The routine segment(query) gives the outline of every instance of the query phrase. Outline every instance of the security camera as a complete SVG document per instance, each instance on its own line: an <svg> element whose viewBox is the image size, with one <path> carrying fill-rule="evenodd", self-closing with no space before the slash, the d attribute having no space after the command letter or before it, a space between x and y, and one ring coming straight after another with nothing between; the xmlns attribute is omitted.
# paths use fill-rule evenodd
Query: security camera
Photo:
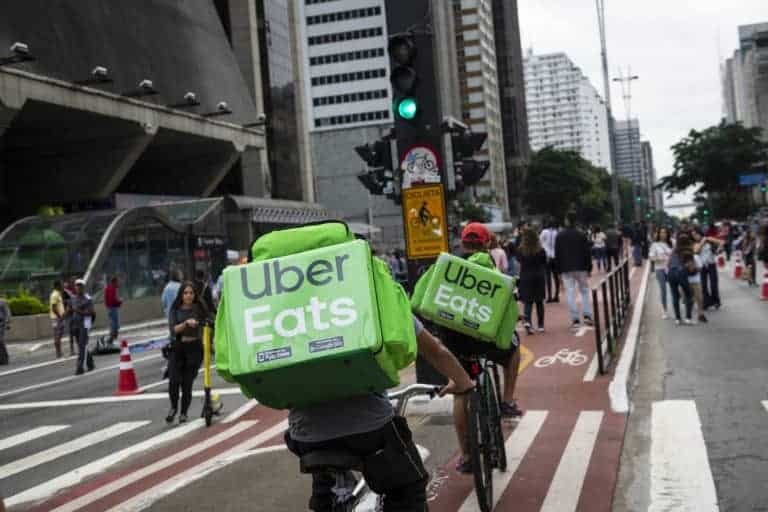
<svg viewBox="0 0 768 512"><path fill-rule="evenodd" d="M27 44L20 42L14 42L10 48L11 53L19 55L23 55L25 56L30 54L29 48Z"/></svg>
<svg viewBox="0 0 768 512"><path fill-rule="evenodd" d="M260 122L265 122L267 118L267 117L266 113L261 113L257 115L257 121Z"/></svg>
<svg viewBox="0 0 768 512"><path fill-rule="evenodd" d="M140 89L151 90L153 89L153 83L151 80L145 79L139 83L139 87Z"/></svg>
<svg viewBox="0 0 768 512"><path fill-rule="evenodd" d="M229 109L227 102L223 101L222 101L217 104L217 109L220 111L228 111Z"/></svg>
<svg viewBox="0 0 768 512"><path fill-rule="evenodd" d="M91 74L94 78L99 79L106 79L108 76L108 70L106 67L100 66L96 66L91 72Z"/></svg>
<svg viewBox="0 0 768 512"><path fill-rule="evenodd" d="M197 102L196 95L195 93L190 91L191 92L187 92L184 96L184 100L189 104L193 104Z"/></svg>

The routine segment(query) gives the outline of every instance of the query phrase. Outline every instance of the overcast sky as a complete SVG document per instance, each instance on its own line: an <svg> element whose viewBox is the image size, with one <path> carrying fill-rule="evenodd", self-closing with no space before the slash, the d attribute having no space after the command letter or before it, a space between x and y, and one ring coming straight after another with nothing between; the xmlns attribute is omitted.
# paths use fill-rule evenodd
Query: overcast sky
<svg viewBox="0 0 768 512"><path fill-rule="evenodd" d="M638 117L643 140L651 141L658 177L672 172L674 160L670 147L686 135L691 128L701 129L718 123L723 114L719 76L719 58L730 57L738 46L738 25L768 22L768 0L605 0L609 68L611 77L618 76L619 68L625 73L628 65L640 79L632 83L632 113ZM602 72L595 0L518 0L524 54L530 46L536 54L564 51L585 74L603 96ZM620 84L612 82L611 96L614 115L619 119L624 119L625 113Z"/></svg>

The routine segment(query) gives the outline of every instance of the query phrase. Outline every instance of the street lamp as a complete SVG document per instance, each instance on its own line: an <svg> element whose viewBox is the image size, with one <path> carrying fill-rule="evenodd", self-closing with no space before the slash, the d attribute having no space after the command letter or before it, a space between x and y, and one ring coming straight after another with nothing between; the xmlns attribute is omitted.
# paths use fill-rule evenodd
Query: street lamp
<svg viewBox="0 0 768 512"><path fill-rule="evenodd" d="M154 95L158 94L158 91L154 87L152 81L148 79L144 79L139 82L137 89L123 93L124 96L131 97L140 97Z"/></svg>
<svg viewBox="0 0 768 512"><path fill-rule="evenodd" d="M215 111L202 114L205 117L214 117L223 115L227 115L232 113L231 108L230 110L226 101L220 101L217 105L217 110Z"/></svg>
<svg viewBox="0 0 768 512"><path fill-rule="evenodd" d="M90 85L102 83L110 83L114 81L109 76L108 68L101 66L95 66L91 72L91 77L83 80L79 80L74 82L75 84L80 85Z"/></svg>
<svg viewBox="0 0 768 512"><path fill-rule="evenodd" d="M173 108L178 109L199 106L200 104L195 93L190 91L188 91L183 97L183 101L173 104L168 105L169 108Z"/></svg>
<svg viewBox="0 0 768 512"><path fill-rule="evenodd" d="M11 56L0 58L0 66L8 65L37 60L31 54L28 45L22 42L14 42L10 48Z"/></svg>

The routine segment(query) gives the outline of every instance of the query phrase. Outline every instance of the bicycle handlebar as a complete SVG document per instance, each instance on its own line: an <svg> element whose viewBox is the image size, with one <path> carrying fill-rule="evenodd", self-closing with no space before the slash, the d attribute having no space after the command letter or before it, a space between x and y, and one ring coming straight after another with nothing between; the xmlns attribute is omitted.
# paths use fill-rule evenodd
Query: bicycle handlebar
<svg viewBox="0 0 768 512"><path fill-rule="evenodd" d="M427 395L431 398L434 398L442 388L441 386L418 384L413 384L401 389L387 394L388 399L391 400L397 401L397 405L395 408L398 415L403 415L409 399L418 395Z"/></svg>

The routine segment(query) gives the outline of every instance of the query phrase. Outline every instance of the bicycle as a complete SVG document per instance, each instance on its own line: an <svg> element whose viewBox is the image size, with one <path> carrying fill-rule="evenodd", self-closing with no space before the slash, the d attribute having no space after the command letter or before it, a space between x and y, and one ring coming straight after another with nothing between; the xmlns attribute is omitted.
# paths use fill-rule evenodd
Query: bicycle
<svg viewBox="0 0 768 512"><path fill-rule="evenodd" d="M501 390L498 366L480 354L471 356L462 356L461 359L470 363L469 375L476 383L475 389L470 393L467 403L467 426L468 448L479 508L484 512L490 512L493 506L493 488L492 477L493 469L498 469L503 472L507 470L507 463L500 405Z"/></svg>
<svg viewBox="0 0 768 512"><path fill-rule="evenodd" d="M354 475L361 473L363 468L363 462L362 458L353 453L342 450L331 449L329 450L317 450L307 453L300 457L300 471L305 474L326 473L333 475L335 482L333 489L335 503L332 508L332 512L353 512L366 495L373 492L367 486L364 477ZM433 399L438 393L441 386L414 384L388 394L389 401L396 401L395 412L397 416L404 416L408 402L412 398L419 395L426 395ZM383 510L383 496L377 496L375 511Z"/></svg>
<svg viewBox="0 0 768 512"><path fill-rule="evenodd" d="M558 362L572 366L580 366L586 363L588 359L586 355L582 354L580 349L572 351L564 347L553 355L543 356L534 363L534 366L538 368L542 368L550 366L557 362Z"/></svg>

